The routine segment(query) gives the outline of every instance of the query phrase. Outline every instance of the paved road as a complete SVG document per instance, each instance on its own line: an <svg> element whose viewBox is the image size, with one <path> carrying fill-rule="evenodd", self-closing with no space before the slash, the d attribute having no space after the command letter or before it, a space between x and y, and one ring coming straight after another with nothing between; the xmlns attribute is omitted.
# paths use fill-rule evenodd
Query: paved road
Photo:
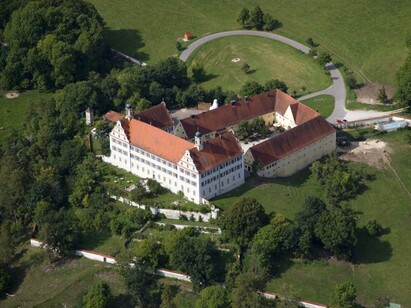
<svg viewBox="0 0 411 308"><path fill-rule="evenodd" d="M326 94L334 96L335 100L335 106L333 112L327 119L330 123L335 124L337 119L346 119L350 121L382 116L392 113L390 112L368 111L356 110L354 111L345 109L346 95L346 91L342 75L339 70L335 67L333 63L327 63L326 68L330 73L333 80L333 85L328 88L299 98L300 101L320 95ZM183 61L186 61L195 50L204 44L218 38L229 37L227 36L249 35L262 37L276 40L295 48L307 54L309 53L310 48L300 43L285 37L273 33L256 31L239 30L237 31L229 31L212 34L201 38L189 45L181 54L179 58Z"/></svg>
<svg viewBox="0 0 411 308"><path fill-rule="evenodd" d="M182 53L180 56L181 61L186 61L195 50L204 44L215 39L229 36L248 35L257 36L276 40L299 50L306 54L309 53L310 48L300 43L285 37L273 33L256 31L239 30L237 31L231 31L216 33L203 37L189 45ZM345 108L346 92L343 78L340 72L332 63L329 63L325 66L330 73L333 80L333 85L326 89L302 97L298 100L302 100L324 94L332 95L335 99L335 106L333 112L327 120L331 123L335 123L337 119L344 119L348 111Z"/></svg>
<svg viewBox="0 0 411 308"><path fill-rule="evenodd" d="M346 96L345 86L344 81L342 75L338 69L333 63L327 63L326 68L330 73L333 81L333 85L328 88L324 90L313 93L299 98L299 102L300 101L320 95L325 95L325 94L329 95L334 96L335 102L334 109L332 113L327 119L330 123L336 123L336 119L343 119L347 117L348 112L345 108Z"/></svg>
<svg viewBox="0 0 411 308"><path fill-rule="evenodd" d="M248 35L257 36L276 40L291 46L295 48L300 50L308 55L310 49L306 46L295 41L279 35L267 32L254 31L242 30L238 30L236 31L230 31L217 33L206 36L199 39L194 42L187 47L181 54L179 58L185 62L196 49L202 45L215 39L220 38L231 36Z"/></svg>

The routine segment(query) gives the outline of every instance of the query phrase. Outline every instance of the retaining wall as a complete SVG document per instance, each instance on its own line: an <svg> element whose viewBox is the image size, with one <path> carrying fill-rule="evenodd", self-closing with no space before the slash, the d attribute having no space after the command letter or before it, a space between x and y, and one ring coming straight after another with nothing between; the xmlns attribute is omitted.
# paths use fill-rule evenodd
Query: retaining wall
<svg viewBox="0 0 411 308"><path fill-rule="evenodd" d="M192 215L196 221L199 221L201 216L202 221L207 222L211 219L217 218L219 210L217 209L212 209L210 213L204 213L188 211L185 211L169 209L155 208L144 205L142 205L123 197L118 197L114 195L111 195L110 198L135 207L142 209L149 209L154 215L159 214L164 214L166 218L171 219L179 219L180 216L183 215L187 216L189 219Z"/></svg>

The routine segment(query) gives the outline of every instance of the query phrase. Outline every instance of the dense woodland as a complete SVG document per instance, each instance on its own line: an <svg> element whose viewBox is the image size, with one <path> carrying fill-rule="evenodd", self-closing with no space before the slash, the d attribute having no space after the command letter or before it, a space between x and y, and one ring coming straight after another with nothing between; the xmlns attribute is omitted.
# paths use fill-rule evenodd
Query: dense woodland
<svg viewBox="0 0 411 308"><path fill-rule="evenodd" d="M186 64L175 58L168 58L154 65L142 67L122 63L113 58L104 36L104 22L92 5L80 0L57 0L17 1L9 0L0 2L0 16L1 40L8 45L0 48L0 85L2 89L57 91L52 99L30 107L24 127L14 132L0 147L0 292L6 292L13 283L9 267L24 244L33 236L47 242L55 251L49 255L51 261L64 257L71 257L81 238L89 232L104 230L131 240L134 232L148 222L157 220L147 211L131 208L124 213L108 197L108 189L103 183L108 172L89 150L88 133L83 117L85 108L92 106L98 116L110 109L122 110L126 103L131 103L136 110L143 110L165 99L169 108L195 105L200 101L209 101L216 98L222 103L235 99L237 94L220 89L204 90L195 83L202 78L197 72L194 79L189 77ZM134 305L145 307L173 307L172 299L177 291L168 285L162 285L152 272L161 266L190 274L193 284L193 291L198 293L197 307L269 307L294 304L277 303L266 300L257 291L263 291L268 279L282 273L276 261L293 258L316 259L333 257L354 262L352 251L356 244L356 214L339 204L359 193L367 174L331 156L312 165L311 172L324 192L323 198L308 198L293 221L275 213L267 213L255 199L243 199L236 203L215 222L223 229L223 236L218 243L192 229L180 231L170 229L169 236L162 242L153 237L145 239L135 248L122 250L117 257L121 262L120 270ZM411 105L411 55L398 73L397 101L405 105ZM112 299L109 287L102 282L91 287L83 302L86 307L107 307ZM333 305L337 307L350 307L354 305L355 289L351 284L337 287ZM285 83L273 79L264 86L250 83L245 84L241 94L246 96L277 88L287 91ZM369 223L369 233L375 237L381 233L382 227L375 221ZM220 244L232 245L231 254L217 250ZM103 124L99 129L105 137L110 128ZM136 264L133 270L127 265L131 262Z"/></svg>

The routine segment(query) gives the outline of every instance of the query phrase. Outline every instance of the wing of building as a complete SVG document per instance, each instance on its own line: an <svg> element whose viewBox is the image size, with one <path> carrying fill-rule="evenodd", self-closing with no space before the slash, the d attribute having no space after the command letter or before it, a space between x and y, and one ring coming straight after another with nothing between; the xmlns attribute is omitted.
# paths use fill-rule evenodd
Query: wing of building
<svg viewBox="0 0 411 308"><path fill-rule="evenodd" d="M113 111L106 113L106 118L111 121L116 121L116 125L110 134L111 155L109 160L112 164L129 171L143 178L153 178L163 186L176 193L181 191L189 199L197 203L203 203L210 199L236 188L244 183L244 171L257 172L258 176L266 177L289 176L325 155L335 150L336 144L336 130L315 111L279 90L273 90L242 100L180 120L173 131L172 120L164 104L157 105L141 113L133 115L130 105L126 106L127 117ZM234 133L241 121L251 121L260 116L268 126L282 126L286 131L249 148L244 152Z"/></svg>
<svg viewBox="0 0 411 308"><path fill-rule="evenodd" d="M190 200L199 204L203 203L207 200L242 185L244 180L243 150L232 132L228 132L215 139L202 143L199 137L194 144L158 128L133 118L123 118L117 122L110 135L111 154L109 160L111 164L131 172L142 178L151 178L156 180L164 187L175 193L182 192Z"/></svg>
<svg viewBox="0 0 411 308"><path fill-rule="evenodd" d="M167 110L165 102L161 102L160 104L156 105L145 110L139 113L133 115L134 118L145 123L149 124L166 131L173 133L174 125L173 119L171 117L168 110ZM111 110L104 115L105 119L112 122L116 122L124 117L122 114Z"/></svg>

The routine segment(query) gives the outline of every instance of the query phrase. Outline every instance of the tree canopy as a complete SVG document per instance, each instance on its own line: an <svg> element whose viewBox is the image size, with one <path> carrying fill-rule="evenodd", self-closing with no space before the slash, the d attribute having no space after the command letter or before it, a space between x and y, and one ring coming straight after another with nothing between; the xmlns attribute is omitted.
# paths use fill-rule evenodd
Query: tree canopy
<svg viewBox="0 0 411 308"><path fill-rule="evenodd" d="M256 200L252 198L243 198L229 208L223 218L223 228L227 233L228 237L238 244L242 248L246 248L260 228L264 226L268 223L268 217L262 205Z"/></svg>
<svg viewBox="0 0 411 308"><path fill-rule="evenodd" d="M395 100L405 107L411 108L411 50L409 53L404 63L400 68L397 73L397 86L396 91L394 97Z"/></svg>
<svg viewBox="0 0 411 308"><path fill-rule="evenodd" d="M106 56L108 49L103 36L103 20L91 4L82 0L37 0L29 2L24 6L16 10L12 15L4 30L4 39L8 46L5 66L1 74L1 86L8 89L17 87L24 88L35 88L44 89L64 86L70 83L86 78L90 71L102 71L106 64Z"/></svg>
<svg viewBox="0 0 411 308"><path fill-rule="evenodd" d="M90 290L83 298L83 307L88 308L104 308L109 307L110 301L112 297L109 285L103 282L100 281L95 284L94 284Z"/></svg>

